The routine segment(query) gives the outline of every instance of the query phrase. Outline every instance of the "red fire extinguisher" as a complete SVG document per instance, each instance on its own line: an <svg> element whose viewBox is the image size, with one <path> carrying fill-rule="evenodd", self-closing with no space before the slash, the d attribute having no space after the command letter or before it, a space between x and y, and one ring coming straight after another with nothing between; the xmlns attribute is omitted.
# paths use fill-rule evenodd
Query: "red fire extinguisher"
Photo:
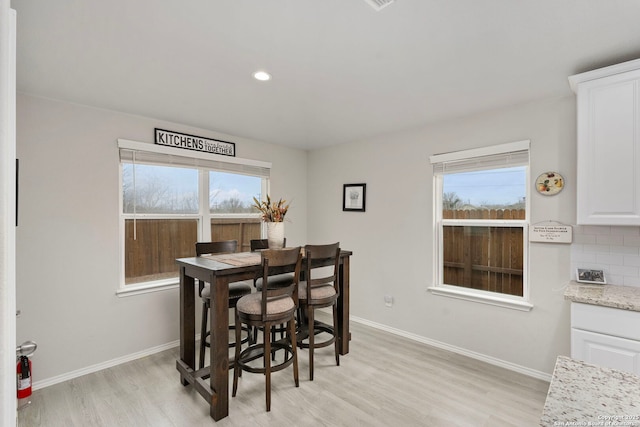
<svg viewBox="0 0 640 427"><path fill-rule="evenodd" d="M28 398L32 393L32 379L31 375L32 369L32 364L28 357L23 355L19 357L17 368L17 395L18 399Z"/></svg>

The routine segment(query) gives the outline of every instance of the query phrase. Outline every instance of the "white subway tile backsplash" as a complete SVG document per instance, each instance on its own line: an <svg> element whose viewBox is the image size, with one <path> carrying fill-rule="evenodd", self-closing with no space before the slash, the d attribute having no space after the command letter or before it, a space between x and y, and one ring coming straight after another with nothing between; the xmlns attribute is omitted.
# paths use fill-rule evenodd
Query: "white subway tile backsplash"
<svg viewBox="0 0 640 427"><path fill-rule="evenodd" d="M605 253L610 253L610 246L608 245L583 245L583 252Z"/></svg>
<svg viewBox="0 0 640 427"><path fill-rule="evenodd" d="M605 278L607 283L610 284L615 284L620 285L624 284L625 278L625 277L621 275L617 275L609 274L605 271Z"/></svg>
<svg viewBox="0 0 640 427"><path fill-rule="evenodd" d="M640 227L594 226L584 225L573 227L573 241L571 249L571 261L570 265L572 278L575 278L575 268L599 269L604 270L608 283L613 284L632 286L640 286Z"/></svg>
<svg viewBox="0 0 640 427"><path fill-rule="evenodd" d="M572 273L575 273L576 268L577 269L581 269L604 270L606 274L607 272L608 274L608 266L603 264L594 263L582 262L578 262L576 263L572 263Z"/></svg>
<svg viewBox="0 0 640 427"><path fill-rule="evenodd" d="M624 265L623 259L623 255L619 254L606 254L596 253L596 262L600 264L615 265L621 266Z"/></svg>
<svg viewBox="0 0 640 427"><path fill-rule="evenodd" d="M611 228L612 227L608 226L583 225L585 226L582 226L582 233L586 234L603 235L610 235L611 233Z"/></svg>
<svg viewBox="0 0 640 427"><path fill-rule="evenodd" d="M597 235L596 238L596 243L599 245L623 245L624 243L624 236L622 235Z"/></svg>
<svg viewBox="0 0 640 427"><path fill-rule="evenodd" d="M625 276L623 281L621 284L628 286L640 287L640 277L633 277Z"/></svg>
<svg viewBox="0 0 640 427"><path fill-rule="evenodd" d="M640 255L640 247L626 246L610 246L610 253L614 254L633 255Z"/></svg>
<svg viewBox="0 0 640 427"><path fill-rule="evenodd" d="M611 235L636 236L640 236L640 227L613 227L612 225L611 230Z"/></svg>
<svg viewBox="0 0 640 427"><path fill-rule="evenodd" d="M640 277L640 267L626 266L613 265L609 267L610 274L627 276L634 277Z"/></svg>
<svg viewBox="0 0 640 427"><path fill-rule="evenodd" d="M623 237L624 245L625 246L640 247L640 236L626 235Z"/></svg>
<svg viewBox="0 0 640 427"><path fill-rule="evenodd" d="M596 258L597 254L595 253L587 253L582 252L578 253L572 253L571 258L573 262L590 263L596 263Z"/></svg>
<svg viewBox="0 0 640 427"><path fill-rule="evenodd" d="M633 266L640 267L640 256L633 256L628 255L624 256L624 265L627 266Z"/></svg>
<svg viewBox="0 0 640 427"><path fill-rule="evenodd" d="M573 237L573 243L580 244L596 244L596 235L588 234L590 235L582 234L578 234L574 232Z"/></svg>

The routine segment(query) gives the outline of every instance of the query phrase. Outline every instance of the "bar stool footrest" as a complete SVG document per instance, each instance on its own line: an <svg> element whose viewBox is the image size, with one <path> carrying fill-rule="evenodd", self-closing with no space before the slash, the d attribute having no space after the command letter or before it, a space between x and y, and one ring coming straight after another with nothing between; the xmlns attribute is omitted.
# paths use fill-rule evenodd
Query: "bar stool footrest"
<svg viewBox="0 0 640 427"><path fill-rule="evenodd" d="M316 322L314 329L314 335L317 335L321 333L327 333L332 335L332 337L324 341L318 342L314 340L314 348L321 348L326 347L333 344L337 339L334 328L330 325L320 322ZM308 349L309 347L309 343L303 340L308 340L309 334L308 329L303 329L297 337L297 343L299 348Z"/></svg>
<svg viewBox="0 0 640 427"><path fill-rule="evenodd" d="M250 362L256 360L264 358L264 344L260 343L252 346L242 351L238 360L238 364L242 370L254 373L265 373L266 371L264 367L256 367L249 365ZM284 361L275 365L271 365L270 372L277 372L289 366L293 363L293 351L290 345L285 342L275 342L271 344L271 351L273 352L281 350L285 351Z"/></svg>

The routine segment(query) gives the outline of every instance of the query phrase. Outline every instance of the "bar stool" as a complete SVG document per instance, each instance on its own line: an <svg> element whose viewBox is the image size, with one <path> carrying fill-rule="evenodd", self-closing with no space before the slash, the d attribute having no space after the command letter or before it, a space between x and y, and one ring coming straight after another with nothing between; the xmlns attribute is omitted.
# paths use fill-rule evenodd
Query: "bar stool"
<svg viewBox="0 0 640 427"><path fill-rule="evenodd" d="M211 347L206 338L211 334L207 327L208 314L210 310L211 298L210 284L199 281L200 293L202 301L202 317L201 328L200 349L199 368L204 368L205 347ZM196 243L196 255L234 253L237 249L237 240L227 240L229 241L205 242L200 242ZM250 294L252 290L251 286L244 282L229 283L229 308L234 310L238 301L242 296ZM229 348L235 347L237 341L241 345L252 340L249 329L245 329L247 332L247 338L236 341L229 342ZM235 329L235 325L229 325L230 330Z"/></svg>
<svg viewBox="0 0 640 427"><path fill-rule="evenodd" d="M309 373L311 382L314 377L314 350L334 344L336 365L339 366L339 353L337 327L338 323L337 302L339 295L338 273L340 250L339 243L324 245L305 245L304 281L300 281L299 290L299 299L300 311L305 315L299 316L299 334L298 347L309 349ZM333 318L333 326L314 320L315 309L332 306ZM327 333L332 336L323 342L315 342L315 334ZM330 260L333 267L317 267L317 260ZM332 272L327 271L326 268L333 268Z"/></svg>
<svg viewBox="0 0 640 427"><path fill-rule="evenodd" d="M269 277L269 286L273 288L284 287L290 285L293 279L293 273L285 273L283 274L277 274ZM268 239L252 239L250 242L250 247L252 252L269 249ZM277 332L280 332L280 337L283 338L286 331L286 325L274 325L272 329L272 341L275 341L275 336ZM254 286L258 292L262 290L263 278L259 276L254 279ZM253 335L254 342L257 338L258 329L255 327ZM284 244L286 248L286 238L284 238Z"/></svg>
<svg viewBox="0 0 640 427"><path fill-rule="evenodd" d="M271 373L281 370L293 364L293 370L295 386L299 387L295 318L295 312L297 308L297 288L299 280L301 265L301 258L300 247L288 249L265 250L261 252L262 276L265 285L260 292L244 296L238 301L235 312L235 325L245 324L250 327L261 328L265 331L270 331L274 324L287 323L287 338L273 343L269 333L262 333L263 342L251 344L243 350L237 345L235 349L234 374L232 396L236 396L240 371L265 374L266 398L266 410L270 412L271 404ZM294 270L293 281L289 286L275 288L269 287L269 281L274 269L279 270ZM272 366L270 354L284 349L284 361ZM240 340L241 330L236 328L236 341ZM262 359L262 363L252 363L258 359Z"/></svg>
<svg viewBox="0 0 640 427"><path fill-rule="evenodd" d="M270 286L274 287L285 286L289 285L291 280L292 274L288 273L277 275L270 277ZM269 249L268 243L268 239L251 239L250 242L250 250L253 252L261 250ZM263 281L263 277L259 276L254 279L254 286L257 290L261 290ZM285 237L284 242L286 248L286 239Z"/></svg>

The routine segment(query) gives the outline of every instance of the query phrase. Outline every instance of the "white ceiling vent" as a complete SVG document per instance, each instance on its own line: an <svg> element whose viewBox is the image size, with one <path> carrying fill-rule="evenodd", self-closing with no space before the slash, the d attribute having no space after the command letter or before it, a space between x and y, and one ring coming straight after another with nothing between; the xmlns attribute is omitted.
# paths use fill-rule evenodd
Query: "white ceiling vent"
<svg viewBox="0 0 640 427"><path fill-rule="evenodd" d="M395 1L396 0L363 0L377 11L381 10Z"/></svg>

